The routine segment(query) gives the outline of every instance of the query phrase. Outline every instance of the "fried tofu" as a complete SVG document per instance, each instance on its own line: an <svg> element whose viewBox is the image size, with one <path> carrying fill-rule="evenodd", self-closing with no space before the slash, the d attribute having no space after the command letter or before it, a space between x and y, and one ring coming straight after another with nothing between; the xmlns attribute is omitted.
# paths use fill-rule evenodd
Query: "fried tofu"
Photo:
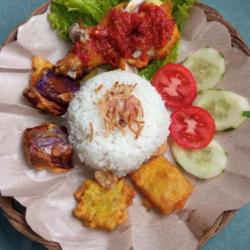
<svg viewBox="0 0 250 250"><path fill-rule="evenodd" d="M164 214L168 214L176 210L183 208L188 198L191 194L193 189L192 185L181 173L175 166L171 164L168 160L161 156L157 157L154 157L149 161L141 166L138 170L132 173L131 176L138 189L143 193L148 200Z"/></svg>
<svg viewBox="0 0 250 250"><path fill-rule="evenodd" d="M77 205L73 212L74 216L82 222L86 226L92 228L103 229L111 231L115 229L117 226L126 222L128 218L128 211L127 209L132 203L135 193L132 187L127 184L124 179L120 179L115 185L115 186L108 190L100 186L96 181L92 180L86 180L83 184L75 193L75 198L77 202Z"/></svg>

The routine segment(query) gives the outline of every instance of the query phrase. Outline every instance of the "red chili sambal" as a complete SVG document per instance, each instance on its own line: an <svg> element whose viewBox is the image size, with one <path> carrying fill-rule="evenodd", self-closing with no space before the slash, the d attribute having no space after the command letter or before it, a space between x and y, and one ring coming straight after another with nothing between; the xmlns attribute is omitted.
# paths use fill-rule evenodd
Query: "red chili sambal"
<svg viewBox="0 0 250 250"><path fill-rule="evenodd" d="M154 53L153 51L164 47L172 36L174 28L174 21L168 17L166 13L162 7L152 4L142 4L136 12L128 12L120 7L116 7L110 10L109 12L101 23L95 26L88 28L89 37L86 41L76 42L72 52L79 56L83 64L87 66L90 65L91 55L93 53L101 57L104 64L108 64L118 68L121 58L128 59L132 58L134 59L149 60L150 53Z"/></svg>

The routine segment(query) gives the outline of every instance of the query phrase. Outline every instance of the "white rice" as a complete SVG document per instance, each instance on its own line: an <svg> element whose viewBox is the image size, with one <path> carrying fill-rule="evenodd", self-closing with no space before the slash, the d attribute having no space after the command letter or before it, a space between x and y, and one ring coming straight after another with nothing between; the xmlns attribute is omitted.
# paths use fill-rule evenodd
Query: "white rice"
<svg viewBox="0 0 250 250"><path fill-rule="evenodd" d="M169 133L169 126L170 120L169 113L166 109L162 99L150 82L139 76L133 73L119 70L115 70L98 75L85 82L70 104L67 116L70 135L70 140L73 144L74 148L82 163L95 169L111 170L119 176L123 176L130 172L139 168L144 161L148 160L155 150L166 140ZM117 81L126 84L137 84L133 93L141 102L144 113L144 120L145 124L142 132L137 140L133 133L127 129L125 136L118 129L113 132L107 137L104 136L105 129L104 122L97 105L97 100L101 98ZM93 140L90 142L89 138L90 130L90 123L92 123L94 131ZM104 85L97 94L95 90L102 84Z"/></svg>

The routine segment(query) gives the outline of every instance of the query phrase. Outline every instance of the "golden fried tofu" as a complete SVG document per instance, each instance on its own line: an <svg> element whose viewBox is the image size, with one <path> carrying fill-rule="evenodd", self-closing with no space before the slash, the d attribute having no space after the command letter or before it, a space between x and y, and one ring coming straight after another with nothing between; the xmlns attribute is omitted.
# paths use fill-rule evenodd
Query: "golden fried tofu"
<svg viewBox="0 0 250 250"><path fill-rule="evenodd" d="M93 228L103 229L110 230L114 230L118 225L122 224L127 221L128 215L127 209L132 203L135 193L132 187L127 184L124 179L120 179L115 185L115 186L108 190L100 186L96 181L92 180L86 180L83 184L75 193L75 198L77 202L77 205L73 212L75 217L82 221L82 223L88 227Z"/></svg>
<svg viewBox="0 0 250 250"><path fill-rule="evenodd" d="M132 173L131 176L136 185L140 191L144 194L146 198L150 201L164 214L168 214L178 209L180 209L184 206L186 201L192 192L193 188L191 183L186 179L176 167L171 164L168 160L161 156L152 158L149 162L142 165L139 170Z"/></svg>

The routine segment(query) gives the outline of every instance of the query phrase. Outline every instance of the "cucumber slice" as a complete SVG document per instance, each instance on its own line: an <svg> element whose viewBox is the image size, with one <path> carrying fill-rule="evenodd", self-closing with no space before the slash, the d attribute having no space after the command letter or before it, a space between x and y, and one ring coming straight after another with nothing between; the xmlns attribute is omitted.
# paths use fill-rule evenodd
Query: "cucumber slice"
<svg viewBox="0 0 250 250"><path fill-rule="evenodd" d="M248 101L246 98L232 92L218 89L211 90L207 90L199 94L193 104L203 108L209 111L213 117L215 121L217 131L226 131L234 129L240 126L247 118L243 116L243 112L250 109Z"/></svg>
<svg viewBox="0 0 250 250"><path fill-rule="evenodd" d="M227 155L225 151L221 145L214 140L205 148L200 150L191 150L185 149L181 147L175 143L172 144L172 149L173 155L178 164L189 173L199 178L204 179L208 179L216 176L222 173L225 169L226 164L227 160Z"/></svg>
<svg viewBox="0 0 250 250"><path fill-rule="evenodd" d="M225 71L225 61L223 55L221 54L216 50L212 48L203 48L194 53L187 58L183 63L185 67L189 68L194 75L198 85L198 89L200 90L204 90L209 89L215 86L218 82L224 75Z"/></svg>

